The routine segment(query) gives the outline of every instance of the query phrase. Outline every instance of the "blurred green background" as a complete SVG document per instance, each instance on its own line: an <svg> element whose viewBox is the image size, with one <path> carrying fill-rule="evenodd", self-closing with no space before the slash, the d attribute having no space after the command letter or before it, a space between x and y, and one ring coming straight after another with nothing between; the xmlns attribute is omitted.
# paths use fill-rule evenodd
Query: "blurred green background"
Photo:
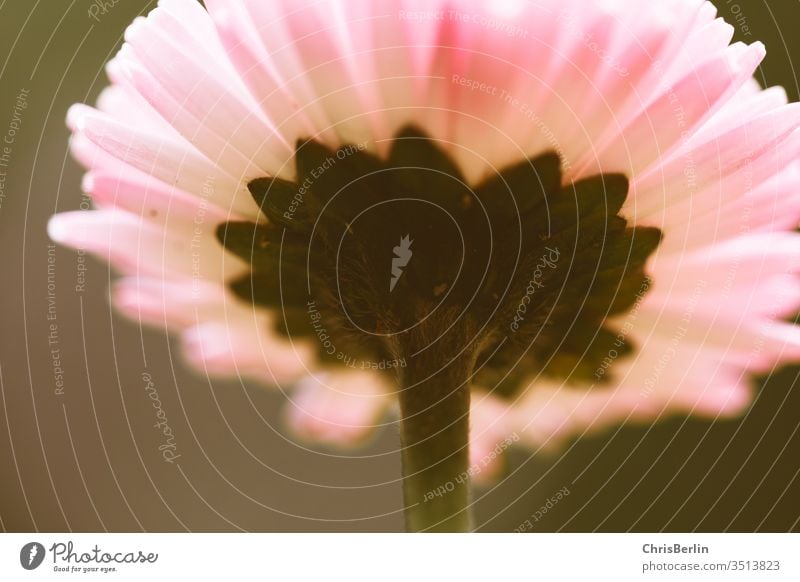
<svg viewBox="0 0 800 582"><path fill-rule="evenodd" d="M126 24L155 5L143 0L120 0L95 22L87 14L92 1L0 0L0 87L0 128L6 131L18 92L29 89L28 105L13 147L0 208L0 272L2 279L0 357L0 530L11 531L185 531L394 531L402 529L398 436L393 428L384 429L367 447L349 453L304 447L285 434L278 412L284 396L252 386L208 381L185 370L175 347L163 333L146 330L113 315L108 306L109 269L93 260L88 263L86 291L73 292L78 265L77 255L61 248L56 251L57 309L65 392L55 397L48 342L47 247L45 224L51 213L79 207L81 170L68 156L65 111L74 102L92 102L106 82L102 66L118 49ZM797 369L786 369L759 385L757 401L744 419L720 422L674 419L654 427L623 427L570 445L565 451L536 454L515 450L510 459L511 475L495 488L477 490L476 521L484 531L512 531L537 511L544 500L566 486L571 493L533 525L533 531L783 531L800 529L800 393ZM800 60L800 5L797 1L719 0L720 13L737 26L739 40L765 42L769 54L759 74L763 85L784 85L793 101L799 97L794 59ZM143 390L144 356L175 434L182 461L177 466L162 461L151 407Z"/></svg>

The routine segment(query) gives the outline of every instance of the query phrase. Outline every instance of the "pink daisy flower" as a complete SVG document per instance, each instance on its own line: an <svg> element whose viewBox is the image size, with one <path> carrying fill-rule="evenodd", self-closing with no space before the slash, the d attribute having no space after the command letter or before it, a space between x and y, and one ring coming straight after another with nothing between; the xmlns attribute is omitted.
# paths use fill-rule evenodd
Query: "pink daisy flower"
<svg viewBox="0 0 800 582"><path fill-rule="evenodd" d="M787 320L800 306L798 219L800 212L800 110L779 87L762 90L751 76L765 55L762 44L730 44L734 30L703 0L503 0L206 0L161 0L157 9L129 26L121 52L107 65L111 82L94 108L76 104L68 114L74 156L89 169L83 185L97 208L55 215L48 226L53 240L107 259L122 275L113 289L113 302L125 315L179 334L189 363L205 374L246 377L274 386L293 387L286 421L302 437L339 446L362 441L391 410L400 412L409 529L468 529L468 482L496 476L504 450L514 442L537 449L621 422L656 420L670 414L736 415L749 406L751 376L800 357L800 331Z"/></svg>

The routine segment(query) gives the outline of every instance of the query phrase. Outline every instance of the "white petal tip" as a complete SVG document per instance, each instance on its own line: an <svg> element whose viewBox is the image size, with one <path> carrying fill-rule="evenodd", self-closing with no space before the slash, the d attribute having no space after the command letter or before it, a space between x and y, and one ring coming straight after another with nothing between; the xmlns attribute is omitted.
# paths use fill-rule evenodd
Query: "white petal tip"
<svg viewBox="0 0 800 582"><path fill-rule="evenodd" d="M73 104L68 110L66 120L67 127L73 132L79 132L85 129L85 124L86 114L88 107L83 104Z"/></svg>
<svg viewBox="0 0 800 582"><path fill-rule="evenodd" d="M85 193L90 194L94 193L96 185L96 178L92 172L88 172L83 176L82 181L82 189Z"/></svg>
<svg viewBox="0 0 800 582"><path fill-rule="evenodd" d="M61 244L69 244L71 229L69 225L70 221L68 215L62 214L53 215L48 222L47 231L50 238L55 242Z"/></svg>
<svg viewBox="0 0 800 582"><path fill-rule="evenodd" d="M147 17L139 16L132 21L125 31L124 36L124 40L127 42L131 42L139 33L141 31L147 20ZM150 12L149 16L151 16L159 8L155 8Z"/></svg>

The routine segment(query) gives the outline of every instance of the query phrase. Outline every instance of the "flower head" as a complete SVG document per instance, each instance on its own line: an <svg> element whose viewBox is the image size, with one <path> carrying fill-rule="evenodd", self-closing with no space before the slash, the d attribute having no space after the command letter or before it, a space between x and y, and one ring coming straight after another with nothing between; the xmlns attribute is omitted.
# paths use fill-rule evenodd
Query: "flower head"
<svg viewBox="0 0 800 582"><path fill-rule="evenodd" d="M83 184L97 209L56 215L49 224L52 239L108 259L122 274L112 298L123 314L179 333L189 362L207 374L248 376L270 385L295 385L286 418L304 436L338 445L363 439L397 399L396 376L406 385L416 363L464 366L472 386L471 453L478 477L496 472L497 446L512 437L534 447L624 421L654 419L676 412L716 416L740 413L750 402L749 377L800 357L800 331L787 321L800 305L798 218L800 214L800 111L779 88L762 90L751 77L764 55L762 44L730 44L733 31L705 1L469 0L206 0L207 10L193 0L160 0L158 8L129 26L121 52L107 65L111 83L94 108L76 104L68 115L74 155L90 169Z"/></svg>

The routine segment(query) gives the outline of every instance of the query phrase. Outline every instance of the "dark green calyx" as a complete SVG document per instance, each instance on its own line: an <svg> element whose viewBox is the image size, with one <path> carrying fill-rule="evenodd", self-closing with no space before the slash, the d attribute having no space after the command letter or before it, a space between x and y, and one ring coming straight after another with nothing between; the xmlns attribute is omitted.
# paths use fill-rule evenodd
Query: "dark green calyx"
<svg viewBox="0 0 800 582"><path fill-rule="evenodd" d="M217 235L227 250L250 262L253 272L230 285L239 297L275 310L282 334L313 338L323 359L347 366L398 371L417 361L470 362L474 369L468 382L509 395L527 379L537 374L601 384L612 375L605 363L632 350L623 335L606 323L610 317L627 312L648 288L644 264L661 240L659 229L631 226L619 213L629 191L626 177L605 173L563 187L559 159L554 153L520 161L472 187L449 156L421 131L410 126L395 136L387 159L382 159L353 144L334 150L314 141L298 143L296 151L297 183L261 177L248 186L267 219L265 224L231 222L221 226Z"/></svg>

